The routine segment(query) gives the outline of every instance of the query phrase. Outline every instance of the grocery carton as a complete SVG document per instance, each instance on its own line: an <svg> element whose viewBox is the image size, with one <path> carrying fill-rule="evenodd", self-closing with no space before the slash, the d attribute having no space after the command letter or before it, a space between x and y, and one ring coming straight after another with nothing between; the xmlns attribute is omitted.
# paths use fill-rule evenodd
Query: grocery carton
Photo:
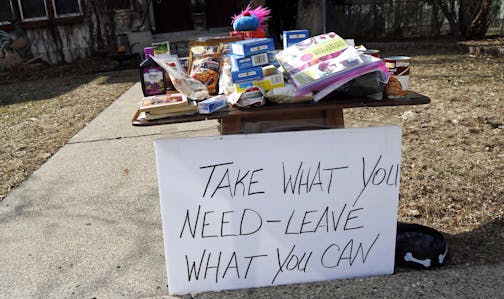
<svg viewBox="0 0 504 299"><path fill-rule="evenodd" d="M260 79L263 78L262 66L258 66L256 67L255 67L243 70L231 69L231 74L232 82L235 83L247 81Z"/></svg>
<svg viewBox="0 0 504 299"><path fill-rule="evenodd" d="M235 42L231 43L231 54L241 56L248 56L256 54L263 53L274 50L274 42L272 38L252 38L254 39L249 39Z"/></svg>
<svg viewBox="0 0 504 299"><path fill-rule="evenodd" d="M251 68L257 66L268 64L269 60L268 59L268 53L259 53L261 54L257 54L249 56L242 56L230 55L232 68L235 69L242 70Z"/></svg>
<svg viewBox="0 0 504 299"><path fill-rule="evenodd" d="M215 96L200 102L198 102L198 109L200 114L209 114L214 112L227 106L228 102L228 100L227 96L223 95L218 95L216 96Z"/></svg>
<svg viewBox="0 0 504 299"><path fill-rule="evenodd" d="M254 38L265 38L266 36L265 31L262 29L256 29L258 30L248 31L232 31L230 32L230 36L235 37L240 37L242 40Z"/></svg>
<svg viewBox="0 0 504 299"><path fill-rule="evenodd" d="M270 75L258 80L246 81L248 82L235 83L235 87L237 92L242 92L246 90L246 89L250 87L255 86L259 87L266 91L276 88L282 87L285 86L283 75L282 73L275 73L277 74Z"/></svg>
<svg viewBox="0 0 504 299"><path fill-rule="evenodd" d="M294 44L309 38L309 31L307 30L290 30L288 31L283 31L283 37L282 35L283 41L283 45L284 49Z"/></svg>

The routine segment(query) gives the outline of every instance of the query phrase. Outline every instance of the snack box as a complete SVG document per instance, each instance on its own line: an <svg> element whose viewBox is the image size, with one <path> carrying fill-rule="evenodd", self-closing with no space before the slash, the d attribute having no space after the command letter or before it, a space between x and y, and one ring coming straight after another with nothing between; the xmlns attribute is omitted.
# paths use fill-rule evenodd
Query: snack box
<svg viewBox="0 0 504 299"><path fill-rule="evenodd" d="M279 72L277 73L269 76L265 76L264 78L257 80L249 81L245 82L237 83L234 84L237 92L242 92L249 88L253 86L257 86L266 91L276 88L285 86L283 75L283 74Z"/></svg>
<svg viewBox="0 0 504 299"><path fill-rule="evenodd" d="M266 36L265 31L262 29L256 29L258 30L248 31L231 31L230 34L231 37L240 37L242 40L254 38L265 38Z"/></svg>
<svg viewBox="0 0 504 299"><path fill-rule="evenodd" d="M287 31L283 31L283 37L282 35L283 41L283 45L284 49L292 45L308 38L309 38L309 31L307 30L291 30Z"/></svg>
<svg viewBox="0 0 504 299"><path fill-rule="evenodd" d="M248 56L275 50L274 42L272 38L251 38L253 39L248 39L231 43L231 54L241 56Z"/></svg>
<svg viewBox="0 0 504 299"><path fill-rule="evenodd" d="M154 55L156 55L165 54L170 55L170 46L168 41L166 41L162 42L152 43L152 47L154 48Z"/></svg>
<svg viewBox="0 0 504 299"><path fill-rule="evenodd" d="M243 70L258 66L264 65L269 63L269 57L268 53L259 53L261 54L257 54L249 56L243 56L229 55L231 63L232 68L235 69L239 70Z"/></svg>
<svg viewBox="0 0 504 299"><path fill-rule="evenodd" d="M219 95L212 97L200 102L198 102L198 110L200 114L210 114L214 112L227 106L228 102L228 97L224 95Z"/></svg>
<svg viewBox="0 0 504 299"><path fill-rule="evenodd" d="M276 57L276 55L279 51L280 50L277 50L273 51L267 52L268 60L268 64L273 65L278 68L280 65Z"/></svg>
<svg viewBox="0 0 504 299"><path fill-rule="evenodd" d="M231 69L231 74L232 82L235 83L247 81L255 80L263 78L263 74L262 67L260 66L256 66L258 67L255 67L243 70Z"/></svg>

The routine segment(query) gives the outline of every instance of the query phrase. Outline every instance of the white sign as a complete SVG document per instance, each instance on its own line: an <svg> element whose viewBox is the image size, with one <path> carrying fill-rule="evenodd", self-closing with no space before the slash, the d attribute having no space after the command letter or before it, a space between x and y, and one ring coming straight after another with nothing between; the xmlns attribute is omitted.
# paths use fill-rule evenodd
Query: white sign
<svg viewBox="0 0 504 299"><path fill-rule="evenodd" d="M175 139L162 139L155 141L169 292L173 294L266 286L393 273L395 248L401 151L401 128L396 126L355 129L341 129Z"/></svg>

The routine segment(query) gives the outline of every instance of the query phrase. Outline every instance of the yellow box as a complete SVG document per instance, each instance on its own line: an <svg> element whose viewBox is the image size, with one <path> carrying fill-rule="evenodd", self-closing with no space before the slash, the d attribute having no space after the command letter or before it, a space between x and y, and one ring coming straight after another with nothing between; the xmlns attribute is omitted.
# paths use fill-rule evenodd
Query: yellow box
<svg viewBox="0 0 504 299"><path fill-rule="evenodd" d="M283 75L282 73L277 73L272 75L271 75L258 80L248 81L234 84L237 92L241 92L245 91L248 87L256 86L261 88L265 91L270 90L276 88L285 86Z"/></svg>

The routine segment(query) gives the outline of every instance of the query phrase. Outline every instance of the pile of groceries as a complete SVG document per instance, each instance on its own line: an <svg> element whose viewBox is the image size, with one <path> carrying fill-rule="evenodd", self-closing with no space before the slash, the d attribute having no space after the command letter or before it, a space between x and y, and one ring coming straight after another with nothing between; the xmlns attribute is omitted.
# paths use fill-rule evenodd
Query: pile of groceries
<svg viewBox="0 0 504 299"><path fill-rule="evenodd" d="M144 97L141 102L134 120L141 119L150 120L192 114L210 114L225 108L236 107L240 109L251 109L262 105L321 101L330 98L367 98L377 100L385 98L399 98L407 96L409 75L409 57L396 56L383 59L379 58L379 51L366 49L362 46L355 47L351 42L332 32L310 37L308 30L291 30L283 32L283 49L275 49L273 38L233 34L228 37L200 38L189 43L189 58L180 58L169 53L169 46L164 46L162 52L151 46L144 49L145 59L140 65L141 83Z"/></svg>

